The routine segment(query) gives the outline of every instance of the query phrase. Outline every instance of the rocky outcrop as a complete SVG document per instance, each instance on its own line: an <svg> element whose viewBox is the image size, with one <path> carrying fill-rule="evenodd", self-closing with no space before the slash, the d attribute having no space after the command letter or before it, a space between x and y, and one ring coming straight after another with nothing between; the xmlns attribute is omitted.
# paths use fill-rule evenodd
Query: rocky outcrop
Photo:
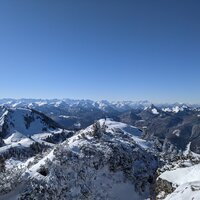
<svg viewBox="0 0 200 200"><path fill-rule="evenodd" d="M166 180L159 178L158 178L156 182L156 190L155 188L156 194L156 200L163 200L167 195L173 193L176 188L173 186L174 185Z"/></svg>

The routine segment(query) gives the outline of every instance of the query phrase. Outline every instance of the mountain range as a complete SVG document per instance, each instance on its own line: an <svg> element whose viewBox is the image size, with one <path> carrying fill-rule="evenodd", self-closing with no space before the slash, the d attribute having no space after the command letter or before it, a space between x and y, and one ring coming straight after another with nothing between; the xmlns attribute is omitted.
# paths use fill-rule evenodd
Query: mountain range
<svg viewBox="0 0 200 200"><path fill-rule="evenodd" d="M56 199L86 199L91 200L96 199L115 200L172 199L184 199L198 199L200 195L199 178L190 174L197 173L200 161L200 108L196 105L179 103L169 104L153 104L147 101L120 101L116 102L83 100L57 99L49 100L27 99L1 99L0 105L0 199ZM184 173L188 178L182 179Z"/></svg>

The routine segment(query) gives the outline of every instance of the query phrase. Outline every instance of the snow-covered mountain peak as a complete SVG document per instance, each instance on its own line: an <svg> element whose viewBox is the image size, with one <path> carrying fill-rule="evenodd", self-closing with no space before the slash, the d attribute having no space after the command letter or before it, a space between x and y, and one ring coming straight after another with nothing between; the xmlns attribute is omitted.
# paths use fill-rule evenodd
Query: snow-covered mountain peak
<svg viewBox="0 0 200 200"><path fill-rule="evenodd" d="M31 183L27 186L29 189L25 191L24 195L28 198L34 195L37 198L40 194L39 190L43 187L45 196L51 195L51 198L69 199L73 200L78 199L85 199L89 200L100 199L104 200L109 199L116 200L120 200L124 199L129 200L135 199L142 200L150 197L151 189L151 185L153 182L153 178L157 165L157 160L155 156L145 150L140 143L135 140L140 134L138 128L133 127L107 119L108 120L101 119L88 128L79 132L58 146L44 158L30 168L25 174L29 174ZM58 188L55 190L52 188ZM53 189L54 193L51 192Z"/></svg>
<svg viewBox="0 0 200 200"><path fill-rule="evenodd" d="M3 111L5 112L1 115L0 121L1 131L4 137L7 136L12 135L12 134L17 132L27 136L30 136L37 133L41 133L49 130L53 130L57 128L58 128L58 126L54 121L47 117L45 115L33 110L25 108L10 108Z"/></svg>
<svg viewBox="0 0 200 200"><path fill-rule="evenodd" d="M160 108L159 108L153 104L151 104L151 105L144 108L144 111L146 111L154 115L159 115L161 111Z"/></svg>
<svg viewBox="0 0 200 200"><path fill-rule="evenodd" d="M106 118L108 119L101 119L99 120L94 124L81 131L76 135L73 137L69 139L71 140L75 140L73 139L77 137L79 138L83 133L88 139L92 139L97 138L101 140L108 141L116 141L121 142L119 141L124 141L124 138L126 138L139 146L144 149L149 149L153 145L145 140L141 139L141 137L143 133L141 130L133 126L123 123L114 121L112 119Z"/></svg>

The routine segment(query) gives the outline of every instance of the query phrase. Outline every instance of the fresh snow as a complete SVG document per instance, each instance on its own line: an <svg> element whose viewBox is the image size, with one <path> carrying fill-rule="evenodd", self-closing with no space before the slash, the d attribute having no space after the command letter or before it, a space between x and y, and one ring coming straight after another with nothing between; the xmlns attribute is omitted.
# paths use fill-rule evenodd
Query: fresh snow
<svg viewBox="0 0 200 200"><path fill-rule="evenodd" d="M184 110L183 107L176 106L172 108L172 110L174 113L178 113L179 111L183 111Z"/></svg>
<svg viewBox="0 0 200 200"><path fill-rule="evenodd" d="M153 108L152 111L153 114L158 115L159 113L157 109L155 108Z"/></svg>
<svg viewBox="0 0 200 200"><path fill-rule="evenodd" d="M18 131L19 132L29 136L30 135L37 133L38 133L38 130L42 132L43 129L45 125L44 124L41 120L40 118L36 118L40 116L39 115L34 113L33 118L34 116L34 120L31 122L29 127L27 129L24 122L24 117L27 116L31 116L32 118L32 111L28 109L21 108L19 109L14 109L12 113L10 113L9 117L10 121L12 121L15 127L11 127L10 131L11 133L14 132Z"/></svg>
<svg viewBox="0 0 200 200"><path fill-rule="evenodd" d="M66 118L67 119L71 117L72 116L61 115L58 117L62 118Z"/></svg>
<svg viewBox="0 0 200 200"><path fill-rule="evenodd" d="M168 195L165 199L166 200L199 200L200 198L200 164L197 164L195 165L183 168L178 168L174 170L170 171L166 171L159 176L160 179L166 180L171 183L173 184L171 185L177 189L172 193Z"/></svg>
<svg viewBox="0 0 200 200"><path fill-rule="evenodd" d="M148 142L147 141L140 138L142 135L142 131L141 131L137 128L133 126L125 124L126 123L117 122L112 120L112 119L106 118L108 119L103 119L99 120L101 127L104 123L106 127L106 132L114 133L119 131L123 131L126 134L130 134L136 143L137 144L141 147L145 149L149 149L152 145ZM93 125L90 126L81 132L85 132L92 131L93 127Z"/></svg>
<svg viewBox="0 0 200 200"><path fill-rule="evenodd" d="M172 109L168 108L162 108L162 111L165 112L172 112Z"/></svg>
<svg viewBox="0 0 200 200"><path fill-rule="evenodd" d="M188 107L185 106L174 106L170 108L169 107L163 108L162 107L162 111L167 112L172 112L177 113L184 110L184 109Z"/></svg>
<svg viewBox="0 0 200 200"><path fill-rule="evenodd" d="M90 187L90 200L95 199L100 199L103 195L103 199L124 200L124 199L129 200L143 200L149 196L149 183L145 181L152 172L156 165L156 160L149 152L149 154L143 149L148 147L147 142L139 138L142 133L137 128L118 122L113 121L110 119L100 119L97 124L90 126L84 130L80 131L75 135L70 138L51 151L48 155L44 157L36 164L27 169L23 176L40 181L44 181L48 184L52 184L52 180L54 172L61 173L61 182L65 180L64 185L66 184L68 188L65 195L70 195L71 199L79 199L83 191L83 187ZM122 165L128 167L122 163L115 165L114 157L127 156L133 158L132 168L129 169L134 177L129 179L125 176ZM48 168L49 172L48 176L43 176L39 171L43 165ZM99 123L100 127L96 130L101 132L99 138L96 134L95 127ZM142 188L136 180L143 182L146 187ZM110 165L113 162L117 170L111 170ZM141 168L144 168L142 174L139 175ZM61 185L56 185L56 187L61 187L61 189L65 186ZM113 151L115 146L118 151ZM47 165L47 160L52 161ZM97 168L93 165L96 163ZM138 188L134 186L138 184ZM92 152L96 154L91 154Z"/></svg>
<svg viewBox="0 0 200 200"><path fill-rule="evenodd" d="M17 148L15 147L19 148L26 147L24 148L29 147L30 147L30 145L34 143L34 141L28 138L24 138L17 142L13 142L10 144L8 144L5 146L0 147L0 153L3 153L7 151L11 148Z"/></svg>
<svg viewBox="0 0 200 200"><path fill-rule="evenodd" d="M39 170L41 166L45 165L45 162L48 160L52 161L54 157L55 157L53 153L54 151L53 149L49 154L40 160L39 162L28 169L25 174L27 173L31 176L38 176L39 174L37 171Z"/></svg>
<svg viewBox="0 0 200 200"><path fill-rule="evenodd" d="M4 122L4 117L8 114L8 110L6 110L2 115L0 118L0 125L2 126Z"/></svg>
<svg viewBox="0 0 200 200"><path fill-rule="evenodd" d="M192 182L183 184L177 188L174 192L166 197L165 200L199 200L200 198L200 181L196 181L198 182Z"/></svg>
<svg viewBox="0 0 200 200"><path fill-rule="evenodd" d="M5 165L7 169L11 169L15 167L23 168L28 166L30 162L33 162L35 157L32 157L24 161L21 161L14 158L11 158L5 161Z"/></svg>
<svg viewBox="0 0 200 200"><path fill-rule="evenodd" d="M190 151L191 142L189 142L184 152L183 153L184 156L190 155L188 154L192 151Z"/></svg>
<svg viewBox="0 0 200 200"><path fill-rule="evenodd" d="M193 166L184 168L178 168L174 170L170 171L166 171L159 176L159 178L166 180L169 182L174 183L172 184L179 185L184 184L188 182L200 181L200 172L199 174L200 168L200 164L198 164Z"/></svg>
<svg viewBox="0 0 200 200"><path fill-rule="evenodd" d="M10 136L5 139L3 139L4 143L7 144L12 144L14 142L18 142L23 139L27 137L22 134L23 133L18 132L14 132L14 133L10 135Z"/></svg>
<svg viewBox="0 0 200 200"><path fill-rule="evenodd" d="M39 106L43 106L47 104L47 102L45 101L38 101L40 102L35 102L35 104L37 104Z"/></svg>
<svg viewBox="0 0 200 200"><path fill-rule="evenodd" d="M178 129L175 130L171 133L175 135L178 137L180 136L180 132L182 132Z"/></svg>

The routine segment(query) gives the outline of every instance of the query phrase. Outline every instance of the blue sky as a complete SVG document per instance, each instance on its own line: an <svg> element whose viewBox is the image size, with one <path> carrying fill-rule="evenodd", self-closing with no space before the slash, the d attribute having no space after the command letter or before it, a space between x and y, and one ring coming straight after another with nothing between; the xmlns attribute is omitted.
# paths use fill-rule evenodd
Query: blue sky
<svg viewBox="0 0 200 200"><path fill-rule="evenodd" d="M174 101L200 103L200 0L194 0L112 0L9 0L1 0L0 5L0 98L8 97L21 98L19 97L34 98L84 98L97 100L101 99L116 100L150 100L156 102L176 102Z"/></svg>

